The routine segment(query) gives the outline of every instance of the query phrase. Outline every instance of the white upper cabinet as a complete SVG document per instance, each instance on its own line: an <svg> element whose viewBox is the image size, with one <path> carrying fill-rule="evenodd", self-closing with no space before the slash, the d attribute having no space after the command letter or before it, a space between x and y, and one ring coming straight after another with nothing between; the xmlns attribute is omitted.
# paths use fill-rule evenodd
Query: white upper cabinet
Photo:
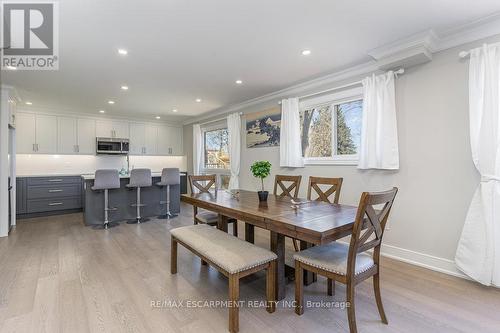
<svg viewBox="0 0 500 333"><path fill-rule="evenodd" d="M96 151L96 121L92 119L77 119L77 151L79 154L94 155Z"/></svg>
<svg viewBox="0 0 500 333"><path fill-rule="evenodd" d="M26 113L22 113L18 112L16 115L16 152L20 154L30 154L36 152L36 142L35 129L36 123L34 114Z"/></svg>
<svg viewBox="0 0 500 333"><path fill-rule="evenodd" d="M57 117L48 115L37 115L30 113L25 113L19 112L16 116L16 149L17 153L31 154L36 153L44 154L57 153L57 134L58 130L57 123Z"/></svg>
<svg viewBox="0 0 500 333"><path fill-rule="evenodd" d="M130 123L130 155L157 155L157 126L150 124L134 123Z"/></svg>
<svg viewBox="0 0 500 333"><path fill-rule="evenodd" d="M78 152L77 147L77 119L70 117L57 117L58 130L57 131L58 142L57 147L57 152L61 154L70 154Z"/></svg>
<svg viewBox="0 0 500 333"><path fill-rule="evenodd" d="M158 128L156 125L146 125L145 137L144 146L145 150L145 154L150 155L156 155L157 153Z"/></svg>
<svg viewBox="0 0 500 333"><path fill-rule="evenodd" d="M180 127L176 127L170 126L162 125L158 127L158 140L157 151L158 155L182 155L182 130Z"/></svg>
<svg viewBox="0 0 500 333"><path fill-rule="evenodd" d="M129 151L131 155L145 155L145 146L146 128L146 124L134 123L130 123L130 144Z"/></svg>
<svg viewBox="0 0 500 333"><path fill-rule="evenodd" d="M42 154L48 154L57 152L57 117L49 115L36 115L36 152Z"/></svg>
<svg viewBox="0 0 500 333"><path fill-rule="evenodd" d="M96 131L97 137L123 138L129 138L129 123L125 121L102 120L98 120L96 123Z"/></svg>
<svg viewBox="0 0 500 333"><path fill-rule="evenodd" d="M17 153L24 154L72 154L95 155L96 137L129 138L130 142L130 155L164 156L169 155L182 155L182 128L173 126L151 123L144 123L121 121L71 117L72 116L58 116L30 113L18 112L16 118L16 129Z"/></svg>

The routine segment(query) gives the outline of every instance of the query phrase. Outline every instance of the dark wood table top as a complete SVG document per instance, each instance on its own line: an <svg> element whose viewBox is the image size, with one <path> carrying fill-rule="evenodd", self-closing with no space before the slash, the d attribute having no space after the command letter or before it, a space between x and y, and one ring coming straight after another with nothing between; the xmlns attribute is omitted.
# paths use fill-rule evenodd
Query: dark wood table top
<svg viewBox="0 0 500 333"><path fill-rule="evenodd" d="M223 189L216 192L191 194L185 194L180 197L182 201L202 208L216 212L222 215L243 221L265 229L314 244L324 244L351 234L357 210L355 206L332 204L316 201L308 201L302 204L298 209L294 209L289 198L280 198L271 194L269 196L267 202L260 203L256 192L239 190L239 199Z"/></svg>

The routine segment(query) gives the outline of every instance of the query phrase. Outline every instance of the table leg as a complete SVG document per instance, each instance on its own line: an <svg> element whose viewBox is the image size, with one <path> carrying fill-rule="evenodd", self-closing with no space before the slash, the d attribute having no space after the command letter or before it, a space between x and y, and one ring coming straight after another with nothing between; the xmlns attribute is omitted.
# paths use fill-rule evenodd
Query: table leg
<svg viewBox="0 0 500 333"><path fill-rule="evenodd" d="M285 239L284 235L275 232L271 232L270 246L271 250L277 255L276 276L276 294L277 300L281 300L285 298L285 289L286 285L285 270Z"/></svg>
<svg viewBox="0 0 500 333"><path fill-rule="evenodd" d="M254 225L247 223L245 223L245 240L253 244L254 242L255 237L254 234Z"/></svg>
<svg viewBox="0 0 500 333"><path fill-rule="evenodd" d="M223 231L227 233L228 231L228 217L225 216L221 214L219 214L218 217L217 227L218 229Z"/></svg>
<svg viewBox="0 0 500 333"><path fill-rule="evenodd" d="M306 270L304 270L304 275L303 277L304 285L309 285L312 283L317 281L317 275L313 273ZM311 247L314 246L313 244L305 242L306 241L300 241L300 249L301 251Z"/></svg>

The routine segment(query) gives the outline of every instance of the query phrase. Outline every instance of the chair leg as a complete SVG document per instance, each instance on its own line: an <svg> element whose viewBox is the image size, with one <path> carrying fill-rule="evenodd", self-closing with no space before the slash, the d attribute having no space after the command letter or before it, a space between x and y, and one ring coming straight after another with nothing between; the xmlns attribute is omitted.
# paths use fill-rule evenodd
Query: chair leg
<svg viewBox="0 0 500 333"><path fill-rule="evenodd" d="M335 281L332 279L328 278L327 282L328 288L327 294L330 296L333 296L335 293Z"/></svg>
<svg viewBox="0 0 500 333"><path fill-rule="evenodd" d="M373 276L373 280L374 292L378 309L381 319L381 320L384 324L388 324L388 321L386 317L382 302L380 290L380 278L379 273L378 273Z"/></svg>
<svg viewBox="0 0 500 333"><path fill-rule="evenodd" d="M236 219L233 223L233 235L236 237L238 237L238 222Z"/></svg>
<svg viewBox="0 0 500 333"><path fill-rule="evenodd" d="M267 304L266 309L268 313L272 313L275 312L276 308L276 293L275 284L276 274L275 276L276 270L276 260L272 260L274 261L271 261L267 269L266 274L266 288Z"/></svg>
<svg viewBox="0 0 500 333"><path fill-rule="evenodd" d="M229 299L230 303L229 312L229 331L232 333L239 331L239 278L238 274L233 274L229 276Z"/></svg>
<svg viewBox="0 0 500 333"><path fill-rule="evenodd" d="M355 284L351 282L349 282L346 286L346 290L348 306L347 308L348 314L348 319L350 331L350 333L357 333L355 314Z"/></svg>
<svg viewBox="0 0 500 333"><path fill-rule="evenodd" d="M177 272L177 242L172 236L171 243L171 274L176 274Z"/></svg>
<svg viewBox="0 0 500 333"><path fill-rule="evenodd" d="M296 314L301 315L304 313L303 303L303 269L299 261L295 260L295 303L296 301L295 310Z"/></svg>

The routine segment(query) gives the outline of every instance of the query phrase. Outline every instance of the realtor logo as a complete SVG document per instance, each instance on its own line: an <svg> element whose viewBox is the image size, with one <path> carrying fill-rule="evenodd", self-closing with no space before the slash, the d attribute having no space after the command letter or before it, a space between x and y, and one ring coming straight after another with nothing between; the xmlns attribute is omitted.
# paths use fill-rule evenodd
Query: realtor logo
<svg viewBox="0 0 500 333"><path fill-rule="evenodd" d="M58 70L58 3L45 1L18 2L8 1L3 1L1 4L2 11L1 22L2 31L1 32L1 69L36 70Z"/></svg>

